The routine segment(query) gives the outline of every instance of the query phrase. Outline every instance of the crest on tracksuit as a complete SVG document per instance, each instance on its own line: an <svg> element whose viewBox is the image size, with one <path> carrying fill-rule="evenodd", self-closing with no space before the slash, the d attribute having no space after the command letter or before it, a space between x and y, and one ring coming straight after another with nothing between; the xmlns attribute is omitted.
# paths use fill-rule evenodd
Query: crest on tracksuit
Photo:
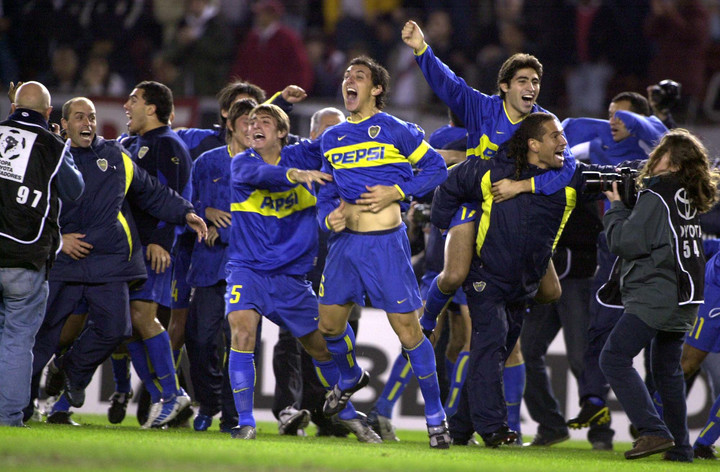
<svg viewBox="0 0 720 472"><path fill-rule="evenodd" d="M486 285L486 282L482 281L478 281L480 282L473 282L473 289L477 292L481 292L485 289Z"/></svg>
<svg viewBox="0 0 720 472"><path fill-rule="evenodd" d="M96 160L96 163L99 168L102 172L106 172L106 171L108 167L108 162L107 160L103 158L100 158Z"/></svg>
<svg viewBox="0 0 720 472"><path fill-rule="evenodd" d="M369 136L373 139L377 137L381 129L382 128L378 125L373 125L368 128L368 132Z"/></svg>
<svg viewBox="0 0 720 472"><path fill-rule="evenodd" d="M138 158L141 159L146 155L149 150L150 149L146 146L143 146L139 149L138 154Z"/></svg>

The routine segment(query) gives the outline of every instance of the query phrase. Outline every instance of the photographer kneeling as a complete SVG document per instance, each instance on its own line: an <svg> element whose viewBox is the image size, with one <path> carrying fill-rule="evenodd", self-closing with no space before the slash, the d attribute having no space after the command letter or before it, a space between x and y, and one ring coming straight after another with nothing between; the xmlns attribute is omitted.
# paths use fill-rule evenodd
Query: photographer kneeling
<svg viewBox="0 0 720 472"><path fill-rule="evenodd" d="M624 312L608 339L600 357L600 366L627 415L640 434L632 449L625 453L626 459L635 459L666 451L665 460L692 462L693 452L688 435L683 373L680 362L684 334L691 329L703 296L705 258L702 247L699 214L707 211L716 200L718 175L709 168L708 154L702 143L687 130L677 129L667 133L653 151L638 177L639 194L634 208L630 209L622 201L615 182L612 191L604 192L612 203L603 220L610 251L620 257L619 286ZM654 380L664 405L664 420L657 414L645 384L633 365L633 358L652 341L652 368ZM600 292L600 297L609 293L612 283L607 283Z"/></svg>

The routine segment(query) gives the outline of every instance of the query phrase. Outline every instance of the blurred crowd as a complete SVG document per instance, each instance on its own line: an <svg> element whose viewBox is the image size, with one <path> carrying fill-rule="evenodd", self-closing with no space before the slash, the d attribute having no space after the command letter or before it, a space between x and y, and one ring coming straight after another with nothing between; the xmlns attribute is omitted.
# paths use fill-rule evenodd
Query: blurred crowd
<svg viewBox="0 0 720 472"><path fill-rule="evenodd" d="M418 20L438 56L479 91L493 93L499 65L511 54L522 51L536 55L545 66L543 106L559 111L562 116L605 116L607 99L620 91L632 90L644 93L646 86L669 78L682 84L682 100L677 115L682 122L703 119L702 106L710 78L720 70L720 1L714 0L297 0L0 0L0 88L12 81L40 80L53 92L99 96L124 96L132 85L142 80L156 80L168 85L176 96L213 96L234 75L254 83L271 93L294 83L306 89L312 98L336 98L347 59L364 52L387 67L393 80L390 97L392 106L443 109L426 84L408 49L402 46L399 29L409 17Z"/></svg>

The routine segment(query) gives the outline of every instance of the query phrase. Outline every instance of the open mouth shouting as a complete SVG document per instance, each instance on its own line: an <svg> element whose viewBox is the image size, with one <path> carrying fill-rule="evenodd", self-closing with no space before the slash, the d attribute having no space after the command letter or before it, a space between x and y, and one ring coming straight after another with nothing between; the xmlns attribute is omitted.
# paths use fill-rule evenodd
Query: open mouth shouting
<svg viewBox="0 0 720 472"><path fill-rule="evenodd" d="M358 94L356 89L352 87L345 87L345 100L346 108L350 109L356 107L357 103Z"/></svg>

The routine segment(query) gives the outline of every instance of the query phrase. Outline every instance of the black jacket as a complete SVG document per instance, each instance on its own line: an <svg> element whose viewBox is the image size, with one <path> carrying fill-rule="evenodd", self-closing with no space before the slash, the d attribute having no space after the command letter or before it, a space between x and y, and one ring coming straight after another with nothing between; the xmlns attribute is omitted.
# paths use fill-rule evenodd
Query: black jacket
<svg viewBox="0 0 720 472"><path fill-rule="evenodd" d="M79 233L87 235L82 240L94 245L89 255L78 261L63 253L58 256L57 263L50 273L50 280L90 283L120 281L129 281L147 278L138 232L128 203L129 199L138 208L161 220L174 224L185 224L185 214L193 210L192 205L173 190L161 184L131 160L128 153L119 143L96 137L89 148L71 147L71 152L86 181L86 191L82 198L63 207L63 212L60 219L62 234Z"/></svg>

